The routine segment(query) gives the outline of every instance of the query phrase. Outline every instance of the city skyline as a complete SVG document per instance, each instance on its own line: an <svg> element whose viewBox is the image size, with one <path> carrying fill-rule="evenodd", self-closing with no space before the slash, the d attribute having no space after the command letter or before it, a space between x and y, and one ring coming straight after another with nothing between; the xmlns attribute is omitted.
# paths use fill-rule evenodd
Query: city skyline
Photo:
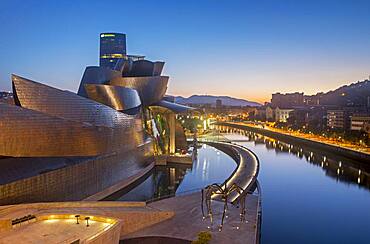
<svg viewBox="0 0 370 244"><path fill-rule="evenodd" d="M368 78L370 61L369 36L370 18L367 14L370 8L370 3L366 1L357 1L355 5L350 1L311 1L307 3L296 3L290 0L281 5L268 0L258 4L247 1L220 2L216 4L212 1L175 3L168 1L153 3L146 1L136 4L116 2L116 8L98 2L88 1L55 3L49 2L33 2L4 1L0 10L0 20L8 25L2 26L2 32L7 34L0 40L0 54L3 58L0 62L0 90L10 90L10 74L15 73L41 81L49 81L52 86L76 92L84 66L99 64L99 34L103 32L114 32L125 33L128 37L127 48L128 54L146 55L149 59L158 59L168 61L163 73L171 76L169 93L174 95L189 96L193 94L226 95L259 102L269 101L272 93L297 91L311 94L333 90L343 85Z"/></svg>

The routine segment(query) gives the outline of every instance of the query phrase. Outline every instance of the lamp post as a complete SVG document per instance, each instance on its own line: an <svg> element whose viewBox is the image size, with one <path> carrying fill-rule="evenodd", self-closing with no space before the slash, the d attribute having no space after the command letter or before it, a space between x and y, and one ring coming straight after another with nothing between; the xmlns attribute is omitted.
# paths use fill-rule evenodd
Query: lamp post
<svg viewBox="0 0 370 244"><path fill-rule="evenodd" d="M85 217L86 223L86 227L89 227L89 221L90 217Z"/></svg>
<svg viewBox="0 0 370 244"><path fill-rule="evenodd" d="M75 215L76 220L76 224L79 224L79 219L80 215Z"/></svg>

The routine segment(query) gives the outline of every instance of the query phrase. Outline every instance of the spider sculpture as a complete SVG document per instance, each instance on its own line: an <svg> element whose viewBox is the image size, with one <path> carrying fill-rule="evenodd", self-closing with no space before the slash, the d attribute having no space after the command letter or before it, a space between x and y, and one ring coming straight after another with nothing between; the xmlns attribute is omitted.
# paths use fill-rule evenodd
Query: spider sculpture
<svg viewBox="0 0 370 244"><path fill-rule="evenodd" d="M244 194L244 190L235 183L229 186L228 186L226 181L222 184L213 184L209 185L202 190L202 196L201 207L203 218L204 220L206 217L204 211L204 201L206 204L208 218L210 216L211 226L213 226L213 215L212 208L211 204L212 198L220 198L224 202L224 206L223 211L221 223L219 227L219 231L222 231L224 220L228 206L228 202L230 195L234 192L238 192L239 196L237 200L239 203L241 208L240 219L243 223L245 220L245 213L246 215L245 202L246 194ZM236 202L234 200L233 204Z"/></svg>

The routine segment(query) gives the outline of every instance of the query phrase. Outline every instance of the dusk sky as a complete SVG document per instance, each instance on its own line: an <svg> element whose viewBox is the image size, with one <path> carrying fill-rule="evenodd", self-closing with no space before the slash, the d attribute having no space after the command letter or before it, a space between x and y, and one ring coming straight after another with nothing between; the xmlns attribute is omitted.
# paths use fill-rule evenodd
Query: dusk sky
<svg viewBox="0 0 370 244"><path fill-rule="evenodd" d="M126 32L128 53L146 55L149 60L162 60L166 62L164 73L170 76L169 94L187 96L194 94L227 95L260 102L269 101L273 92L289 92L300 91L309 94L334 89L342 85L369 78L370 71L370 0L299 1L295 0L287 1L232 1L210 0L178 1L36 1L0 0L0 90L11 90L10 74L14 73L58 88L76 91L85 67L98 64L99 42L99 32Z"/></svg>

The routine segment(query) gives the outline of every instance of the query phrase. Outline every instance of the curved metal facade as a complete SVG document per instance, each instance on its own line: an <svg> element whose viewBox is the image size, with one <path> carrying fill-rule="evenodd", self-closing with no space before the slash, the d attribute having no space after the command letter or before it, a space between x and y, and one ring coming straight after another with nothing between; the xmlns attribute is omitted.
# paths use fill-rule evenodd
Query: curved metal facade
<svg viewBox="0 0 370 244"><path fill-rule="evenodd" d="M164 96L166 91L169 77L167 76L149 76L147 77L121 77L113 78L109 83L110 85L128 87L137 90L140 96L142 104L146 106L159 102Z"/></svg>
<svg viewBox="0 0 370 244"><path fill-rule="evenodd" d="M85 86L87 84L104 84L113 78L122 76L121 72L109 69L110 68L95 66L90 66L85 68L85 70L82 78L80 84L77 94L84 97L87 97Z"/></svg>
<svg viewBox="0 0 370 244"><path fill-rule="evenodd" d="M17 101L23 108L23 112L16 110L19 113L9 115L9 123L19 124L19 130L9 131L8 137L20 138L17 143L13 143L3 152L0 155L15 156L77 156L96 155L113 152L119 150L127 150L132 149L143 143L144 139L144 133L141 118L137 116L131 116L117 111L105 105L101 104L67 91L63 91L29 80L13 75L13 86ZM0 123L0 129L9 129L7 123ZM29 122L22 120L24 110L26 112ZM54 149L50 147L51 140L53 141L52 145L59 145L59 147ZM15 106L10 111L20 107ZM18 132L23 130L23 134ZM5 118L0 121L6 121ZM54 122L57 118L58 122ZM34 134L36 130L38 133Z"/></svg>
<svg viewBox="0 0 370 244"><path fill-rule="evenodd" d="M133 61L130 72L129 72L123 75L126 76L130 76L128 77L135 76L133 77L150 76L160 76L162 72L165 63L160 61L153 62L146 60Z"/></svg>
<svg viewBox="0 0 370 244"><path fill-rule="evenodd" d="M142 115L143 107L155 105L157 109L165 110L167 116L171 116L171 123L175 124L174 115L171 111L183 111L183 107L161 101L167 89L169 77L161 75L165 62L152 62L139 57L125 58L109 68L92 66L85 69L77 94L48 86L16 75L12 75L12 83L15 105L0 104L0 156L13 157L11 161L17 161L17 165L3 169L2 174L10 176L5 181L0 182L0 203L29 202L43 200L78 200L110 186L138 172L152 162L154 153L153 139L146 137ZM35 162L36 158L41 159L36 166ZM175 136L175 131L171 130L171 136Z"/></svg>
<svg viewBox="0 0 370 244"><path fill-rule="evenodd" d="M54 116L50 116L46 114L17 106L0 103L0 112L1 116L0 127L0 155L17 157L56 156L90 156L97 155L109 152L118 148L110 146L110 140L113 135L113 130L109 128L76 122Z"/></svg>
<svg viewBox="0 0 370 244"><path fill-rule="evenodd" d="M115 109L119 111L129 110L133 108L139 107L141 104L140 98L138 93L136 90L129 88L117 86L105 85L86 84L85 89L89 98L98 102L106 105Z"/></svg>
<svg viewBox="0 0 370 244"><path fill-rule="evenodd" d="M68 91L64 91L36 82L18 76L12 75L14 91L19 102L20 106L55 116L61 117L66 119L81 122L86 122L95 125L99 125L113 128L116 127L132 127L134 122L132 117L119 112L105 105L83 97L79 96L74 93Z"/></svg>
<svg viewBox="0 0 370 244"><path fill-rule="evenodd" d="M127 151L119 151L114 153L101 155L96 157L69 157L17 158L9 158L3 159L2 166L0 173L1 180L0 189L0 205L30 202L67 201L72 201L81 200L113 185L136 174L147 167L152 161L153 150L152 142L146 142L133 150Z"/></svg>
<svg viewBox="0 0 370 244"><path fill-rule="evenodd" d="M160 76L164 67L164 64L166 63L158 61L156 62L154 62L153 71L153 76Z"/></svg>

